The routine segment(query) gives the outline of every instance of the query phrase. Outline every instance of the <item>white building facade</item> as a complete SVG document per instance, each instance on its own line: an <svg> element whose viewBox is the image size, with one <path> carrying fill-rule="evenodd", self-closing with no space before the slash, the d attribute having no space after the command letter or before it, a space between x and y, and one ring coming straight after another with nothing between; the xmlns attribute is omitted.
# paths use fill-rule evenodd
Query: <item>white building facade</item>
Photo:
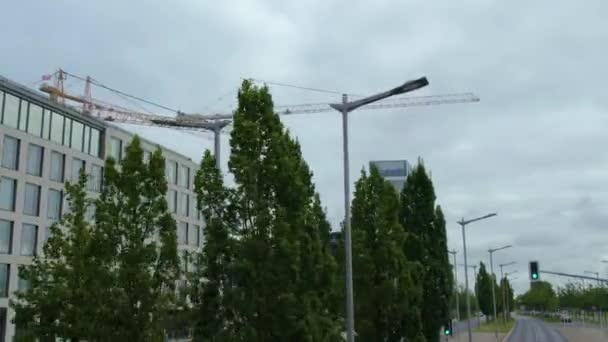
<svg viewBox="0 0 608 342"><path fill-rule="evenodd" d="M125 130L51 101L47 97L0 76L0 342L12 340L16 330L10 320L15 316L9 305L9 299L15 291L27 289L28 284L19 277L18 271L19 265L30 263L34 255L39 255L48 236L50 227L67 210L63 183L77 179L79 170L83 167L89 176L88 189L92 197L100 192L102 185L104 160L110 156L121 160L133 135ZM184 270L192 266L189 255L199 249L203 242L203 222L200 214L197 210L193 182L198 165L187 157L161 147L166 161L166 173L169 189L167 195L168 204L177 222L178 248ZM146 157L159 146L151 141L141 139Z"/></svg>

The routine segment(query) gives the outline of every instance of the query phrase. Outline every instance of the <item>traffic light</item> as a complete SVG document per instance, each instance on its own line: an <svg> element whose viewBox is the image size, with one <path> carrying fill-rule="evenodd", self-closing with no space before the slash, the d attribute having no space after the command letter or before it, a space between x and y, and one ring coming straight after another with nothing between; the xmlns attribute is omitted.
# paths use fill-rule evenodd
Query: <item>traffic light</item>
<svg viewBox="0 0 608 342"><path fill-rule="evenodd" d="M452 320L448 320L444 325L444 336L452 336L453 334L452 324Z"/></svg>
<svg viewBox="0 0 608 342"><path fill-rule="evenodd" d="M538 281L539 279L539 270L538 263L537 261L533 261L531 262L530 263L530 280L534 281Z"/></svg>

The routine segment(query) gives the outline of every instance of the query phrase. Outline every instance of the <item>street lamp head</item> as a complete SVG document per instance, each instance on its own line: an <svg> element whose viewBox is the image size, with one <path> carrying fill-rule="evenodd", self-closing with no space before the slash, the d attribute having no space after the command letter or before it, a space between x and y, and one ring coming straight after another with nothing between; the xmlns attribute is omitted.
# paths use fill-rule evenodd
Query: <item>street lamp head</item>
<svg viewBox="0 0 608 342"><path fill-rule="evenodd" d="M489 253L493 253L497 251L505 249L510 248L513 246L511 245L506 245L504 246L499 248L491 249L488 250Z"/></svg>
<svg viewBox="0 0 608 342"><path fill-rule="evenodd" d="M470 223L485 219L497 216L497 213L491 213L477 218L466 220L463 218L459 221L457 223L464 227L466 225Z"/></svg>
<svg viewBox="0 0 608 342"><path fill-rule="evenodd" d="M422 77L420 78L415 80L411 80L406 82L402 85L392 89L389 91L391 95L397 95L413 91L419 89L428 85L429 83L426 77Z"/></svg>

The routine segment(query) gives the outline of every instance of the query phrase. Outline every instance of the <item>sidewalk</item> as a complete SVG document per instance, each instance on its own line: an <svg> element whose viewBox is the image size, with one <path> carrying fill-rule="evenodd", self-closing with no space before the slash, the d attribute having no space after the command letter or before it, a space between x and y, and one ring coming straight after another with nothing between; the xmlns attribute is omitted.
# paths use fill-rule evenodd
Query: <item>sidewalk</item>
<svg viewBox="0 0 608 342"><path fill-rule="evenodd" d="M494 333L486 333L474 332L472 335L473 342L497 342ZM464 333L459 334L448 339L448 341L453 342L468 342L468 336L467 332L462 332ZM505 333L498 333L498 342L501 342L507 334ZM444 339L441 340L444 341ZM601 340L604 341L606 340Z"/></svg>
<svg viewBox="0 0 608 342"><path fill-rule="evenodd" d="M608 330L604 329L576 327L560 325L557 329L571 342L603 342L608 341Z"/></svg>

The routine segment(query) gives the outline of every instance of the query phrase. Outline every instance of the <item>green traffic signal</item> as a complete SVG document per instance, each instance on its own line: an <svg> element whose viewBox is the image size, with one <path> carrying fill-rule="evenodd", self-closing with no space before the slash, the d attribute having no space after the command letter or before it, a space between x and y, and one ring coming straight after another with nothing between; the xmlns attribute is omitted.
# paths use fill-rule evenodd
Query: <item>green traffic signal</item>
<svg viewBox="0 0 608 342"><path fill-rule="evenodd" d="M450 330L449 329L445 329L444 331L444 335L447 336L451 335L450 334Z"/></svg>
<svg viewBox="0 0 608 342"><path fill-rule="evenodd" d="M537 261L533 261L529 263L530 270L529 268L530 273L529 274L530 278L532 281L536 281L539 280L539 264Z"/></svg>

